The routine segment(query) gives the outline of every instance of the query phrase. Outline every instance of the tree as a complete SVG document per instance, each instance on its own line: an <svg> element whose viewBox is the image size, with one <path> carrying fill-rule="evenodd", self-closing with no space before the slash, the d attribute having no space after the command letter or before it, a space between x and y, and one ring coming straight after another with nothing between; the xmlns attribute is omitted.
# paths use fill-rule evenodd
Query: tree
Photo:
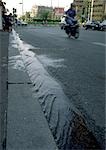
<svg viewBox="0 0 106 150"><path fill-rule="evenodd" d="M82 22L83 22L88 19L89 19L89 17L91 6L91 0L83 0L82 14Z"/></svg>
<svg viewBox="0 0 106 150"><path fill-rule="evenodd" d="M44 20L47 20L49 15L49 11L42 11L40 14L40 18Z"/></svg>
<svg viewBox="0 0 106 150"><path fill-rule="evenodd" d="M24 21L25 21L25 15L23 15L18 19L20 19Z"/></svg>
<svg viewBox="0 0 106 150"><path fill-rule="evenodd" d="M25 15L25 19L26 21L30 21L31 15L30 17L30 12L26 12Z"/></svg>
<svg viewBox="0 0 106 150"><path fill-rule="evenodd" d="M83 5L85 8L85 17L88 18L88 14L90 14L91 4L91 0L85 0L83 1Z"/></svg>
<svg viewBox="0 0 106 150"><path fill-rule="evenodd" d="M30 12L26 12L25 17L26 15L26 18L30 19Z"/></svg>

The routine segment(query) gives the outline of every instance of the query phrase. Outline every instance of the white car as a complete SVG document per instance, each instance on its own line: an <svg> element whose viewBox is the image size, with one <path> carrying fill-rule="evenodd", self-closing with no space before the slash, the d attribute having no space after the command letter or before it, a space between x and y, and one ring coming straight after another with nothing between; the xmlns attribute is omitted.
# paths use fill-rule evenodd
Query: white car
<svg viewBox="0 0 106 150"><path fill-rule="evenodd" d="M27 26L27 23L23 22L24 21L17 20L17 25L20 26Z"/></svg>
<svg viewBox="0 0 106 150"><path fill-rule="evenodd" d="M106 30L106 20L105 20L101 23L100 24L100 29L102 30Z"/></svg>
<svg viewBox="0 0 106 150"><path fill-rule="evenodd" d="M22 23L21 21L22 26L27 26L27 23L22 21Z"/></svg>

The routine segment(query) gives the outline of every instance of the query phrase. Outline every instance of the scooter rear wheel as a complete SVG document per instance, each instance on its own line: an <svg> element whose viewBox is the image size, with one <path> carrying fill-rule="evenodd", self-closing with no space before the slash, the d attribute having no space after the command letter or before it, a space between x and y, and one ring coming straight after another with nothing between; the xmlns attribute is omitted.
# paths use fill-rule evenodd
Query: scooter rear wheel
<svg viewBox="0 0 106 150"><path fill-rule="evenodd" d="M79 29L76 29L75 38L75 39L79 38Z"/></svg>
<svg viewBox="0 0 106 150"><path fill-rule="evenodd" d="M71 33L70 34L69 32L68 37L71 38Z"/></svg>

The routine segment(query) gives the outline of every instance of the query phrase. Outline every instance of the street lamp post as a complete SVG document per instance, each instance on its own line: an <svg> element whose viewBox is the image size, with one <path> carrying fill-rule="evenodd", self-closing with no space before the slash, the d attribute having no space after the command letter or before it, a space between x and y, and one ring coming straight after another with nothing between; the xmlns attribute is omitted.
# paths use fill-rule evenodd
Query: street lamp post
<svg viewBox="0 0 106 150"><path fill-rule="evenodd" d="M22 1L22 2L18 3L22 5L22 16L24 13L23 6L23 0Z"/></svg>
<svg viewBox="0 0 106 150"><path fill-rule="evenodd" d="M23 4L23 0L22 1L22 16L24 13Z"/></svg>
<svg viewBox="0 0 106 150"><path fill-rule="evenodd" d="M91 0L91 13L90 20L92 23L93 14L93 10L94 0Z"/></svg>
<svg viewBox="0 0 106 150"><path fill-rule="evenodd" d="M51 1L51 8L52 6L52 0Z"/></svg>
<svg viewBox="0 0 106 150"><path fill-rule="evenodd" d="M87 10L87 20L90 21L90 17L91 5L91 1L88 1Z"/></svg>
<svg viewBox="0 0 106 150"><path fill-rule="evenodd" d="M58 1L58 9L59 7L59 0Z"/></svg>

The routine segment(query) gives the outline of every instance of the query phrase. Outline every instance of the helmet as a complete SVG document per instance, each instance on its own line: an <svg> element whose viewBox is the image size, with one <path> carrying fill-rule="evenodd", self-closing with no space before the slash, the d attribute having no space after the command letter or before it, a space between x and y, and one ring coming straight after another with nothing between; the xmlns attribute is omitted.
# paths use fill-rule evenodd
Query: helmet
<svg viewBox="0 0 106 150"><path fill-rule="evenodd" d="M76 4L72 3L70 5L71 8L75 7L75 5Z"/></svg>

